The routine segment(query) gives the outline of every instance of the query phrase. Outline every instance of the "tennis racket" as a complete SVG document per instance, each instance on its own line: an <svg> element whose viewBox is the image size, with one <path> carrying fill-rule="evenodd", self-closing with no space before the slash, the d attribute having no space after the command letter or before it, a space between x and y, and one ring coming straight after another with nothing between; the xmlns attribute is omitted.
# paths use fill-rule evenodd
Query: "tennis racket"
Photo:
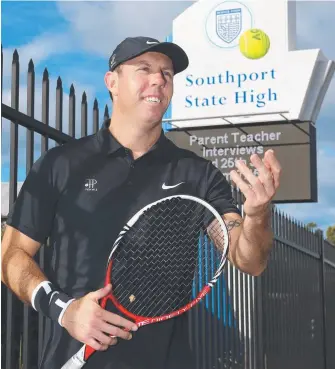
<svg viewBox="0 0 335 369"><path fill-rule="evenodd" d="M163 198L146 206L139 211L126 223L112 247L108 261L105 279L105 285L112 283L112 292L100 301L100 306L105 309L107 302L111 302L125 317L134 321L138 327L163 321L181 315L201 301L214 285L222 272L227 258L229 239L227 228L221 216L211 205L199 198L187 195L176 195ZM78 369L83 367L95 350L86 344L78 351L61 369Z"/></svg>

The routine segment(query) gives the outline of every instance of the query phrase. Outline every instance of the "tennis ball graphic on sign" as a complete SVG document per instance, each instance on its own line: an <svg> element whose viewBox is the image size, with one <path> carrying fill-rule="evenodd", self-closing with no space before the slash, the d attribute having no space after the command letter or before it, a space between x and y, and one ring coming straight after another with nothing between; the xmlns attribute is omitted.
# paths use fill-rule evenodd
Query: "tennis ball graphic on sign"
<svg viewBox="0 0 335 369"><path fill-rule="evenodd" d="M239 45L241 53L246 57L250 59L260 59L266 55L270 47L270 41L268 35L260 29L249 29L242 34L239 40Z"/></svg>

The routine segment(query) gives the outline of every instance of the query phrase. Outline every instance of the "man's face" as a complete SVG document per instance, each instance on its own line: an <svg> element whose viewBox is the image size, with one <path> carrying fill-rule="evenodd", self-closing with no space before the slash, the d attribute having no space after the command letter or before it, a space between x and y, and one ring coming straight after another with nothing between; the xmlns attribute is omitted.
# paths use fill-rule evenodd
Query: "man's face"
<svg viewBox="0 0 335 369"><path fill-rule="evenodd" d="M118 74L117 79L113 93L114 103L117 104L119 110L125 115L129 115L137 118L141 121L152 123L160 121L169 105L173 92L173 67L171 59L163 54L155 52L148 52L122 64L121 70Z"/></svg>

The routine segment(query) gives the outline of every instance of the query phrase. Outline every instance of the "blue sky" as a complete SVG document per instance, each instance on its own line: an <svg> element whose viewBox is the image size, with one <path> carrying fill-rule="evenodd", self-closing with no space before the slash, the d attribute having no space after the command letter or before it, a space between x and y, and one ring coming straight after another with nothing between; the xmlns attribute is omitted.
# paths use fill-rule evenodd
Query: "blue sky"
<svg viewBox="0 0 335 369"><path fill-rule="evenodd" d="M20 58L20 110L25 112L26 76L28 61L32 58L35 64L36 86L35 118L41 119L40 95L43 70L47 67L50 79L50 101L54 101L57 76L62 77L64 92L64 132L67 132L67 96L71 83L75 85L77 104L77 137L80 131L80 102L82 93L86 91L88 98L88 116L91 121L94 97L98 99L101 118L105 104L110 108L110 101L103 80L110 54L118 43L127 36L136 35L145 35L164 40L171 31L172 20L185 9L192 5L192 1L92 1L88 2L74 1L45 2L35 1L30 2L8 1L1 3L2 11L3 80L3 102L10 104L11 61L13 52L17 48ZM314 221L324 230L335 222L335 80L333 79L317 121L318 173L318 187L319 199L318 203L280 205L279 208L300 221L307 222ZM333 16L335 9L335 1L297 1L297 49L321 48L328 58L335 60L335 45L334 41L335 25ZM8 181L9 169L9 122L3 119L2 138L2 181ZM25 180L25 137L24 129L19 130L19 181ZM36 134L35 160L39 155L40 142ZM52 126L55 109L51 103L50 108L50 123Z"/></svg>

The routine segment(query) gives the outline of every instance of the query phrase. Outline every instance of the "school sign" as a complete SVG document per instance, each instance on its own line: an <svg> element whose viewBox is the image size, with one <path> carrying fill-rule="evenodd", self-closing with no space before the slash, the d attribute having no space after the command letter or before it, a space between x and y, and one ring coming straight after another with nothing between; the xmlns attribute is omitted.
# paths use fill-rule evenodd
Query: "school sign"
<svg viewBox="0 0 335 369"><path fill-rule="evenodd" d="M316 148L316 132L315 123L334 72L335 63L327 58L320 49L304 50L296 50L296 20L295 1L280 0L274 1L264 0L242 1L199 0L174 20L172 36L167 40L175 42L185 49L190 59L190 65L185 71L176 75L174 96L166 117L170 125L170 130L167 134L177 145L191 150L213 162L227 178L237 159L241 159L248 162L251 154L256 153L262 156L266 149L273 148L283 167L281 186L274 200L276 202L298 202L317 201ZM242 54L239 48L239 39L243 33L252 28L262 29L270 38L270 46L268 53L261 59L249 59Z"/></svg>
<svg viewBox="0 0 335 369"><path fill-rule="evenodd" d="M171 108L171 117L174 125L180 127L189 127L230 123L244 123L294 120L315 122L328 86L334 72L334 63L326 58L320 49L306 50L295 50L295 23L296 17L295 2L285 0L271 1L267 0L241 1L199 0L173 21L172 40L185 49L190 59L190 65L186 70L175 77L175 91ZM270 50L262 59L252 60L247 58L239 51L239 39L242 33L251 28L260 28L270 37Z"/></svg>

